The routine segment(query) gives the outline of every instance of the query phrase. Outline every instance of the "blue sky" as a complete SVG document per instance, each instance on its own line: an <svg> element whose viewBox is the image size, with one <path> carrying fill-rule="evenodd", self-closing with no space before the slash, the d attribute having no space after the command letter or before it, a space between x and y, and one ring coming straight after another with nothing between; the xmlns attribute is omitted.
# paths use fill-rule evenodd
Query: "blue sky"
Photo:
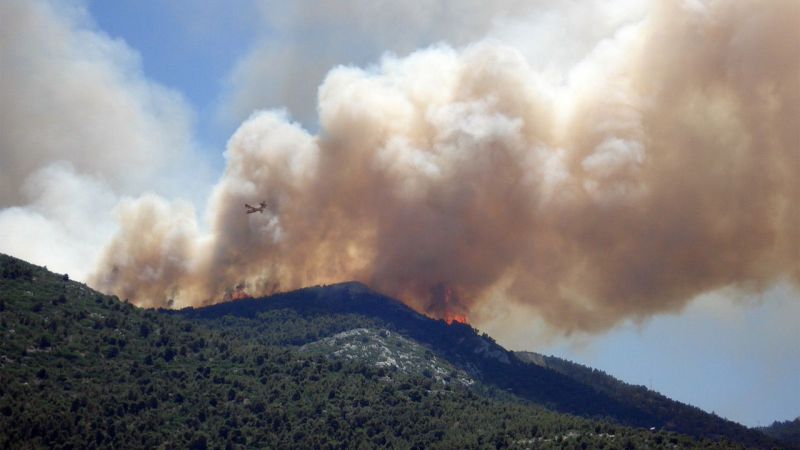
<svg viewBox="0 0 800 450"><path fill-rule="evenodd" d="M94 0L89 3L89 9L97 27L114 38L121 39L141 55L141 64L147 77L178 91L190 102L197 117L196 132L207 149L207 154L221 170L222 161L220 157L226 142L238 124L219 118L218 110L232 67L253 47L259 26L257 6L248 1L216 2L203 2L202 6L190 1L129 1L113 2Z"/></svg>
<svg viewBox="0 0 800 450"><path fill-rule="evenodd" d="M545 12L540 15L515 1L501 2L495 7L464 3L425 1L414 7L392 2L377 10L368 2L341 0L331 4L249 0L198 2L186 0L90 1L86 4L74 1L55 4L76 6L85 29L109 37L123 48L110 51L138 59L130 65L141 71L141 77L129 81L140 94L148 83L158 86L142 110L179 108L182 119L165 125L155 142L189 142L177 166L188 167L178 178L193 178L197 188L187 197L202 212L208 191L225 169L224 151L231 135L254 110L279 109L313 133L318 132L317 89L331 69L341 64L373 68L385 54L405 55L417 49L443 42L457 48L488 37L515 45L544 79L557 79L602 40L623 34L620 30L642 18L642 2L620 1L597 7L597 16L587 16L599 1L578 14L571 2L562 8L538 4ZM541 330L545 325L535 319L515 318L512 329L505 326L512 320L502 315L481 325L508 347L552 354L595 367L631 383L646 385L671 397L751 426L800 416L800 332L795 322L800 315L800 295L790 282L771 282L762 294L744 294L724 289L708 291L679 309L621 321L606 332L569 334ZM76 172L86 171L95 178L75 181L75 190L96 192L107 177L125 179L101 197L108 204L149 191L139 184L103 167L72 161ZM13 198L0 221L0 226L23 213L22 201ZM51 222L60 219L42 215L27 219L52 231ZM85 240L70 221L62 240ZM533 41L559 45L558 52L540 49ZM98 241L114 234L98 225ZM76 244L80 258L94 251ZM159 192L170 194L175 186L167 182ZM172 169L170 156L163 165L167 174ZM79 257L64 256L65 265ZM526 17L540 18L527 25ZM585 19L594 25L588 32Z"/></svg>
<svg viewBox="0 0 800 450"><path fill-rule="evenodd" d="M646 386L685 403L692 404L747 425L767 425L777 418L789 419L797 416L797 405L800 400L800 348L792 343L800 342L800 334L794 322L800 310L797 304L797 293L786 286L777 286L760 298L740 299L734 306L724 293L701 297L680 314L658 316L642 324L627 323L609 332L581 343L559 342L548 346L545 352L556 354L605 371L631 383Z"/></svg>

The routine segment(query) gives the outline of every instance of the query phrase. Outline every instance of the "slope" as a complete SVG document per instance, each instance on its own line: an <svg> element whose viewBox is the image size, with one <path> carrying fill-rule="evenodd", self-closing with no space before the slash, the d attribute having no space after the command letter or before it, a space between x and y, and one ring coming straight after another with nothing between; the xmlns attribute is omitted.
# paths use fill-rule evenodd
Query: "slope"
<svg viewBox="0 0 800 450"><path fill-rule="evenodd" d="M546 356L531 352L515 352L516 356L521 360L537 366L550 369L605 394L622 404L640 408L649 411L666 429L679 430L684 433L696 436L704 436L712 438L724 436L734 440L759 445L766 445L758 431L748 429L741 425L706 412L697 407L676 401L643 386L632 385L621 381L601 371L552 356Z"/></svg>
<svg viewBox="0 0 800 450"><path fill-rule="evenodd" d="M308 288L260 299L247 299L195 309L186 309L176 313L188 318L201 319L217 319L225 317L237 317L257 323L272 311L290 310L307 318L326 317L332 314L356 314L374 322L374 327L393 331L425 346L433 353L482 383L557 411L597 419L610 418L623 424L639 427L661 429L714 439L725 437L747 445L765 448L773 446L776 442L761 433L650 391L604 389L588 378L575 375L576 371L558 370L564 365L531 364L529 358L506 350L485 334L480 334L469 325L433 320L412 310L400 302L372 291L362 284L351 282ZM317 339L313 336L285 341L294 345L304 345ZM329 332L345 332L345 327Z"/></svg>
<svg viewBox="0 0 800 450"><path fill-rule="evenodd" d="M788 421L775 421L770 426L759 428L762 432L789 445L800 447L800 417L796 418L796 419Z"/></svg>
<svg viewBox="0 0 800 450"><path fill-rule="evenodd" d="M143 310L15 258L0 256L0 448L365 448L380 447L403 448L560 448L645 447L655 448L730 445L696 440L673 433L645 431L551 412L499 392L487 396L476 384L460 383L458 369L445 360L435 362L430 375L354 359L331 357L324 345L337 346L342 331L367 329L366 340L379 336L386 345L414 346L416 365L428 357L418 344L374 327L376 321L364 315L331 312L321 316L305 316L292 309L267 310L254 319L230 316L190 321L181 314ZM456 378L435 377L439 370L455 370ZM316 343L303 348L286 342ZM227 305L234 310L243 304Z"/></svg>

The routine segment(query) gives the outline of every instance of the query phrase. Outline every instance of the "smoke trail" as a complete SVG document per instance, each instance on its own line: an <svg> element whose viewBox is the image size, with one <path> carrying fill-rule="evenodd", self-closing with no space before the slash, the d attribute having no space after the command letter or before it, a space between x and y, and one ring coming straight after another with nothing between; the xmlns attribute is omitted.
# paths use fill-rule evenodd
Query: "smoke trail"
<svg viewBox="0 0 800 450"><path fill-rule="evenodd" d="M504 300L532 307L548 322L561 330L599 331L627 318L678 310L696 295L726 286L757 290L781 278L800 283L800 214L793 202L800 190L800 57L800 2L778 0L767 4L753 1L657 2L645 19L600 42L558 82L540 73L514 48L488 40L459 49L439 45L401 58L385 57L379 66L366 70L342 66L330 72L319 91L320 134L312 135L277 112L259 112L243 123L227 145L227 167L209 202L210 232L200 232L192 211L150 196L130 202L119 209L121 227L91 283L146 305L215 303L242 284L250 295L356 278L436 316L467 313L499 289ZM244 215L243 203L263 200L269 204L264 214Z"/></svg>

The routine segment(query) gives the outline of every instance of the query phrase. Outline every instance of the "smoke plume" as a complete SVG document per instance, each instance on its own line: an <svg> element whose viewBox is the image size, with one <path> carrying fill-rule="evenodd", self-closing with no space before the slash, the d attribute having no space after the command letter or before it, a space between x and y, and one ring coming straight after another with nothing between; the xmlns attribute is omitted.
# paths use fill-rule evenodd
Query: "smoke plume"
<svg viewBox="0 0 800 450"><path fill-rule="evenodd" d="M487 37L507 44L519 50L533 66L544 71L561 72L581 58L601 39L611 36L620 26L640 19L647 4L641 0L567 0L556 2L548 0L418 0L413 2L354 0L331 0L323 2L287 2L280 0L255 0L262 14L255 14L260 20L263 34L232 70L219 112L219 116L236 125L257 109L285 107L299 123L315 127L318 119L316 101L317 88L331 69L340 64L365 65L373 63L384 53L403 54L441 42L460 47Z"/></svg>
<svg viewBox="0 0 800 450"><path fill-rule="evenodd" d="M138 195L145 189L169 188L190 179L170 171L176 167L194 169L190 176L200 180L201 163L187 162L193 146L191 111L179 94L149 80L143 74L138 54L121 41L113 39L97 30L82 2L58 2L19 0L0 1L0 167L0 250L82 279L90 273L103 247L113 236L115 225L108 212L114 209L121 195Z"/></svg>
<svg viewBox="0 0 800 450"><path fill-rule="evenodd" d="M220 301L234 290L254 295L355 278L437 317L466 314L495 300L527 306L560 330L600 331L625 319L678 310L697 295L727 286L756 291L779 279L800 283L800 211L795 204L800 188L800 3L792 0L746 1L656 2L641 21L620 27L611 37L602 40L559 78L543 73L518 50L499 41L486 40L458 48L440 44L402 57L386 56L372 68L339 67L331 71L318 91L319 134L311 134L279 111L257 112L240 126L227 145L227 166L208 203L209 230L203 230L190 206L152 196L126 201L117 210L120 227L91 283L146 306L197 305ZM268 202L265 213L245 214L243 203Z"/></svg>

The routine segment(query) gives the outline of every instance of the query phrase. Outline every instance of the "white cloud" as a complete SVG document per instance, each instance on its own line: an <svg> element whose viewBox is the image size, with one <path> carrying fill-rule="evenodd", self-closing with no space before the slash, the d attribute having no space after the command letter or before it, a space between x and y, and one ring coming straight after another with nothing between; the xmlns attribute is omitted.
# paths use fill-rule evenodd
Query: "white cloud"
<svg viewBox="0 0 800 450"><path fill-rule="evenodd" d="M0 3L0 28L3 34L0 46L0 225L0 251L41 263L50 262L61 270L90 270L99 248L112 231L111 210L118 194L138 195L141 191L193 192L206 172L202 161L193 157L193 114L180 94L146 79L138 53L119 40L112 39L94 27L83 3L9 0Z"/></svg>
<svg viewBox="0 0 800 450"><path fill-rule="evenodd" d="M405 55L415 50L442 42L459 47L484 39L491 39L513 47L520 51L531 65L556 79L563 80L568 70L587 55L601 41L611 38L624 25L643 19L649 2L628 0L611 2L602 0L553 2L545 1L504 0L489 2L474 0L424 0L412 2L393 1L339 0L324 2L301 1L288 3L271 0L261 0L264 33L248 54L241 59L230 75L228 89L220 109L220 116L232 123L239 122L258 109L283 107L307 126L316 127L316 92L328 71L339 65L366 65L376 62L386 53Z"/></svg>

